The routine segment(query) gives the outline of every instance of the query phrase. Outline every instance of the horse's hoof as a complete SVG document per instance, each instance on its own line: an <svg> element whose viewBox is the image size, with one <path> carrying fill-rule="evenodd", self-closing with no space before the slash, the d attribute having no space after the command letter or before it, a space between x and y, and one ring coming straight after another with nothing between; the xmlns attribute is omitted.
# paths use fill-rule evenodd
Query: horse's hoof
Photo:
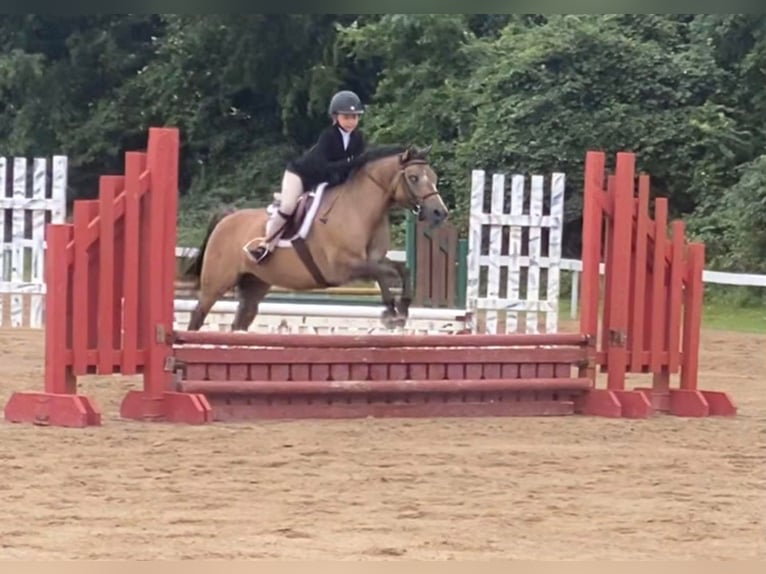
<svg viewBox="0 0 766 574"><path fill-rule="evenodd" d="M407 318L409 314L409 309L411 304L411 300L407 299L401 299L397 304L396 309L397 307L397 315Z"/></svg>
<svg viewBox="0 0 766 574"><path fill-rule="evenodd" d="M404 328L406 325L408 318L408 317L400 315L397 315L393 320L393 322L394 326L400 328Z"/></svg>
<svg viewBox="0 0 766 574"><path fill-rule="evenodd" d="M381 315L381 322L386 329L391 330L396 328L398 320L396 313L386 308Z"/></svg>

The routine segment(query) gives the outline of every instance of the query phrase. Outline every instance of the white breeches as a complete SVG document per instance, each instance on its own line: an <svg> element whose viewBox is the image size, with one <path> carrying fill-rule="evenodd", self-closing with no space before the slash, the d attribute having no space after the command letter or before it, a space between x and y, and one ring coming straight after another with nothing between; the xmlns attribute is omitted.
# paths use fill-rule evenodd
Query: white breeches
<svg viewBox="0 0 766 574"><path fill-rule="evenodd" d="M268 219L266 227L266 237L272 237L277 230L284 224L285 220L279 212L289 215L293 214L297 206L297 203L303 191L303 184L301 178L296 174L287 170L284 172L280 194L279 209Z"/></svg>
<svg viewBox="0 0 766 574"><path fill-rule="evenodd" d="M298 201L303 191L303 184L301 178L296 174L286 170L283 176L280 195L280 206L279 210L283 213L288 214L292 214L295 210Z"/></svg>

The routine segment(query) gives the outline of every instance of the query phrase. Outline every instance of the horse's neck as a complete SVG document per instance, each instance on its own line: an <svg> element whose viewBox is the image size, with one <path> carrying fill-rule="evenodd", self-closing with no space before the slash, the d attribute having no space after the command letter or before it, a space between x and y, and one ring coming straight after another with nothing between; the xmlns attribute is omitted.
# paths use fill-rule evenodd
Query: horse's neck
<svg viewBox="0 0 766 574"><path fill-rule="evenodd" d="M348 180L341 186L332 190L339 195L337 201L342 202L350 207L349 211L354 211L356 220L364 225L368 229L374 229L388 216L390 197L388 187L395 173L395 169L386 169L386 165L376 168L372 166L365 166L356 173L352 179ZM333 200L328 198L330 204Z"/></svg>

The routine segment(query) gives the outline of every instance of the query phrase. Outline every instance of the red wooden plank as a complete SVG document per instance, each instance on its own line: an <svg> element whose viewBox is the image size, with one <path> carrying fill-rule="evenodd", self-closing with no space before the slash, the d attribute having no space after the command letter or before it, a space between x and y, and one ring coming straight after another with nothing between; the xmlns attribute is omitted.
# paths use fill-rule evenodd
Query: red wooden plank
<svg viewBox="0 0 766 574"><path fill-rule="evenodd" d="M291 334L239 332L197 331L175 331L174 336L175 342L179 344L224 345L255 347L285 347L336 348L345 349L365 347L388 348L401 348L422 347L433 348L456 347L479 347L546 346L559 345L584 346L587 341L585 336L577 333L509 334L402 335L354 335L350 334L336 335Z"/></svg>
<svg viewBox="0 0 766 574"><path fill-rule="evenodd" d="M168 261L166 254L169 247L163 244L166 239L165 221L167 220L168 197L179 193L174 184L176 175L170 172L178 165L172 156L178 152L173 145L173 133L177 139L177 131L153 129L150 134L147 158L147 167L151 177L151 190L143 197L141 223L143 242L147 249L142 255L139 286L140 300L145 306L140 312L144 329L139 338L145 349L144 388L150 397L161 398L170 385L172 376L164 368L171 351L164 336L172 331L172 324L164 324L167 318L165 297L167 290L164 284L167 264L175 269L175 259Z"/></svg>
<svg viewBox="0 0 766 574"><path fill-rule="evenodd" d="M203 380L208 378L208 365L204 364L198 364L194 365L190 365L186 367L184 375L186 379L197 380Z"/></svg>
<svg viewBox="0 0 766 574"><path fill-rule="evenodd" d="M162 298L163 321L170 333L174 323L174 310L176 263L175 251L177 243L177 222L179 186L178 176L179 172L180 144L178 129L168 129L164 135L162 152L163 178L161 184L167 188L167 193L165 199L164 221L163 258L164 278L158 283L165 288Z"/></svg>
<svg viewBox="0 0 766 574"><path fill-rule="evenodd" d="M152 323L150 316L152 285L151 276L158 284L157 277L162 275L153 274L150 268L154 253L160 249L156 237L151 228L159 216L152 214L155 197L158 196L161 203L163 198L153 189L149 195L144 195L139 192L138 199L138 226L139 232L138 259L135 271L137 278L137 287L138 293L136 309L138 318L136 328L137 347L145 349L144 364L148 358L148 346L151 340L150 327Z"/></svg>
<svg viewBox="0 0 766 574"><path fill-rule="evenodd" d="M326 364L369 364L382 363L394 366L406 366L412 363L423 363L457 365L462 369L468 359L472 363L548 363L553 362L574 364L587 358L584 349L564 347L557 348L501 349L472 349L468 352L462 352L449 349L388 349L384 348L354 349L338 352L329 352L325 349L304 349L299 353L283 349L251 349L236 347L192 347L183 346L175 349L174 355L179 360L190 364L200 362L268 364L282 363L287 364L303 363Z"/></svg>
<svg viewBox="0 0 766 574"><path fill-rule="evenodd" d="M76 394L76 380L67 361L67 353L72 345L71 327L72 322L72 269L64 256L68 244L73 234L73 226L68 224L47 224L46 229L45 274L47 286L45 298L46 319L45 338L45 392L56 394Z"/></svg>
<svg viewBox="0 0 766 574"><path fill-rule="evenodd" d="M99 290L100 274L99 260L100 254L101 242L100 241L91 245L88 249L88 291L90 295L85 304L87 314L88 330L88 349L97 351L99 344L99 304L100 294ZM88 210L88 219L92 220L98 216L99 208L99 204L98 200L90 200L86 202ZM98 363L98 358L89 361L89 367L97 367Z"/></svg>
<svg viewBox="0 0 766 574"><path fill-rule="evenodd" d="M113 338L116 348L122 348L123 326L124 265L125 249L125 223L123 218L118 216L115 209L113 225L114 230L113 269ZM124 211L124 197L123 193L124 187L124 176L114 176L115 187L122 198L121 203Z"/></svg>
<svg viewBox="0 0 766 574"><path fill-rule="evenodd" d="M647 249L644 286L644 309L643 320L644 324L642 330L643 340L641 344L642 348L648 355L651 349L652 335L652 324L654 312L653 296L654 274L654 228L655 222L650 216L648 220L647 243ZM650 361L642 362L642 372L650 372L651 368Z"/></svg>
<svg viewBox="0 0 766 574"><path fill-rule="evenodd" d="M501 378L502 367L501 363L493 362L487 362L483 364L483 370L485 378ZM433 378L438 378L436 377L430 377Z"/></svg>
<svg viewBox="0 0 766 574"><path fill-rule="evenodd" d="M326 364L322 364L310 363L310 380L329 380L330 376L330 365ZM253 374L252 379L255 380L259 378L254 375Z"/></svg>
<svg viewBox="0 0 766 574"><path fill-rule="evenodd" d="M115 337L114 324L115 316L114 269L115 228L114 223L114 199L119 190L120 179L108 176L101 176L99 180L99 257L98 266L99 270L98 301L98 348L99 352L98 369L98 374L109 374L113 371L112 353L115 348Z"/></svg>
<svg viewBox="0 0 766 574"><path fill-rule="evenodd" d="M705 257L705 245L700 243L691 243L688 247L687 289L685 295L685 306L683 340L683 360L680 378L680 388L690 390L697 389L697 384L699 365L699 354L701 330L701 323L704 285L702 279Z"/></svg>
<svg viewBox="0 0 766 574"><path fill-rule="evenodd" d="M667 337L669 357L668 369L670 373L678 373L680 369L680 346L681 324L683 304L683 284L686 273L685 256L685 225L683 221L677 220L672 223L672 243L670 275L668 331Z"/></svg>
<svg viewBox="0 0 766 574"><path fill-rule="evenodd" d="M636 227L637 201L637 197L631 198L631 216L630 245L631 245L628 265L629 269L629 275L632 279L635 275L635 269L636 261L635 257L637 225ZM628 285L628 293L627 298L629 302L629 310L627 314L627 324L626 333L628 346L630 345L633 329L633 315L631 311L633 305L635 301L636 295L634 282L631 278ZM629 359L625 369L630 370L630 363Z"/></svg>
<svg viewBox="0 0 766 574"><path fill-rule="evenodd" d="M350 379L350 366L347 364L339 364L338 363L330 365L330 376L332 380L337 381L344 381Z"/></svg>
<svg viewBox="0 0 766 574"><path fill-rule="evenodd" d="M568 378L572 376L572 365L564 363L556 363L554 370L554 377L563 377Z"/></svg>
<svg viewBox="0 0 766 574"><path fill-rule="evenodd" d="M434 379L441 379L446 378L446 365L442 363L429 363L427 366L427 378Z"/></svg>
<svg viewBox="0 0 766 574"><path fill-rule="evenodd" d="M232 401L227 397L223 400L209 399L213 412L213 420L227 422L259 420L317 419L390 418L433 418L456 417L561 416L574 414L574 401L548 397L531 401L518 401L512 398L506 400L493 402L451 402L445 403L436 401L420 402L368 402L364 396L354 402L340 401L329 403L297 403L293 400L277 401L267 398L256 399L248 398L239 402Z"/></svg>
<svg viewBox="0 0 766 574"><path fill-rule="evenodd" d="M85 396L69 394L56 394L29 392L14 392L4 408L6 420L12 422L63 427L83 428L89 426L99 426L101 422L101 414L97 407Z"/></svg>
<svg viewBox="0 0 766 574"><path fill-rule="evenodd" d="M555 376L555 365L551 363L542 363L537 365L536 375L535 376L543 378L550 378Z"/></svg>
<svg viewBox="0 0 766 574"><path fill-rule="evenodd" d="M100 216L96 216L93 220L91 220L84 235L84 242L89 246L100 238L100 224L101 226ZM114 201L114 218L118 221L124 217L125 213L125 191L117 195ZM69 264L72 264L74 259L74 242L72 238L67 246L66 257ZM143 188L147 186L148 179L146 173L142 173L139 179ZM124 176L112 176L121 178ZM129 153L140 153L138 152L126 152Z"/></svg>
<svg viewBox="0 0 766 574"><path fill-rule="evenodd" d="M271 370L269 364L250 364L249 367L250 374L250 378L257 380L269 379Z"/></svg>
<svg viewBox="0 0 766 574"><path fill-rule="evenodd" d="M461 362L456 363L452 363L446 365L446 379L459 380L465 378L465 365Z"/></svg>
<svg viewBox="0 0 766 574"><path fill-rule="evenodd" d="M519 365L519 378L524 379L538 377L538 362L533 362L531 363L523 363Z"/></svg>
<svg viewBox="0 0 766 574"><path fill-rule="evenodd" d="M74 302L74 310L75 320L73 324L73 371L75 375L84 375L88 373L89 328L91 323L86 315L88 309L87 305L91 297L96 297L96 293L89 293L89 261L88 244L84 239L84 234L87 228L89 221L90 208L87 201L79 200L74 202L74 216L73 214L75 252L72 295Z"/></svg>
<svg viewBox="0 0 766 574"><path fill-rule="evenodd" d="M583 268L581 278L580 309L580 333L597 337L598 329L599 297L600 276L599 272L601 249L603 218L601 197L604 187L605 153L589 151L586 155L586 162L584 176L583 217L582 244L582 260Z"/></svg>
<svg viewBox="0 0 766 574"><path fill-rule="evenodd" d="M274 364L270 366L270 380L279 381L286 381L290 379L290 364Z"/></svg>
<svg viewBox="0 0 766 574"><path fill-rule="evenodd" d="M234 365L229 365L228 374L228 380L235 380L244 381L249 379L249 366L245 364L238 364Z"/></svg>
<svg viewBox="0 0 766 574"><path fill-rule="evenodd" d="M588 390L592 383L587 379L580 378L566 379L556 378L534 379L510 379L449 380L435 381L426 379L420 380L404 380L362 381L354 380L332 381L230 381L225 379L221 380L179 381L179 389L184 392L210 395L215 394L240 394L244 395L269 394L297 395L304 394L325 395L332 394L407 393L446 393L528 391L565 391Z"/></svg>
<svg viewBox="0 0 766 574"><path fill-rule="evenodd" d="M632 292L631 303L632 318L629 339L631 355L630 371L641 372L643 366L640 361L641 354L645 341L644 341L647 264L649 217L649 198L650 188L648 175L642 174L639 178L636 220L636 240L633 261L634 267L631 285Z"/></svg>
<svg viewBox="0 0 766 574"><path fill-rule="evenodd" d="M601 349L609 350L609 339L608 335L611 328L610 316L611 312L610 296L612 292L613 275L614 249L615 234L614 217L615 196L616 192L615 176L610 174L607 178L607 203L604 210L604 253L603 257L604 263L604 280L601 331L599 335L598 342Z"/></svg>
<svg viewBox="0 0 766 574"><path fill-rule="evenodd" d="M225 381L229 379L229 365L225 364L215 363L213 364L209 364L207 368L207 375L211 381Z"/></svg>
<svg viewBox="0 0 766 574"><path fill-rule="evenodd" d="M415 379L424 379L429 378L428 371L428 365L424 363L411 363L409 366L410 376ZM351 377L362 379L366 377Z"/></svg>
<svg viewBox="0 0 766 574"><path fill-rule="evenodd" d="M387 364L370 364L370 380L387 380L389 377L389 370Z"/></svg>
<svg viewBox="0 0 766 574"><path fill-rule="evenodd" d="M125 193L124 241L123 294L124 298L123 307L123 362L121 368L121 372L128 375L136 373L139 362L138 349L138 341L139 251L139 205L140 185L139 178L145 166L145 154L140 152L126 152L125 157Z"/></svg>
<svg viewBox="0 0 766 574"><path fill-rule="evenodd" d="M388 378L392 379L405 379L409 378L409 364L388 364Z"/></svg>
<svg viewBox="0 0 766 574"><path fill-rule="evenodd" d="M502 363L501 366L501 378L519 378L519 368L520 368L518 364Z"/></svg>
<svg viewBox="0 0 766 574"><path fill-rule="evenodd" d="M641 362L648 365L651 354L649 351L642 351ZM668 360L668 352L660 352L659 355L659 359L662 364L667 364ZM597 354L597 360L602 363L606 362L606 352L600 350Z"/></svg>
<svg viewBox="0 0 766 574"><path fill-rule="evenodd" d="M483 363L477 362L472 362L465 365L465 378L470 379L479 379L484 377Z"/></svg>
<svg viewBox="0 0 766 574"><path fill-rule="evenodd" d="M628 321L631 248L632 212L635 163L635 155L628 153L618 153L617 158L615 178L615 204L612 234L613 238L612 251L609 255L611 266L609 273L610 282L606 293L605 304L609 312L609 319L606 323L609 337L608 358L608 379L607 386L610 390L623 389L625 385L625 380L627 349L627 333Z"/></svg>
<svg viewBox="0 0 766 574"><path fill-rule="evenodd" d="M661 372L663 364L662 355L665 351L665 332L664 323L667 315L666 266L666 260L665 256L668 244L667 235L668 205L666 198L656 198L655 203L654 244L654 254L652 266L653 281L652 288L652 320L650 350L651 351L650 368L651 372L656 373Z"/></svg>
<svg viewBox="0 0 766 574"><path fill-rule="evenodd" d="M369 365L363 364L352 364L351 366L350 379L363 379L365 380L369 378Z"/></svg>
<svg viewBox="0 0 766 574"><path fill-rule="evenodd" d="M311 369L311 365L306 363L300 364L294 364L290 366L291 379L302 380L312 380ZM258 380L258 378L252 377L247 377L247 380Z"/></svg>

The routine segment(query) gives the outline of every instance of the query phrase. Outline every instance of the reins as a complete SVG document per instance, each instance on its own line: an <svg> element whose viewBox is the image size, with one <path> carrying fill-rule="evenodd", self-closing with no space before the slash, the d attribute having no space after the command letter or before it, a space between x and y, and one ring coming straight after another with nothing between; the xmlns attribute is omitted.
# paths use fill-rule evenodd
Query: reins
<svg viewBox="0 0 766 574"><path fill-rule="evenodd" d="M379 188L385 193L393 195L399 184L398 180L404 175L404 170L411 165L420 165L427 164L427 161L420 159L413 159L403 163L392 177L388 187L379 182L364 166L362 169L363 175L369 179ZM411 200L410 210L416 213L420 206L418 199L422 201L439 193L436 191L429 193L421 198L417 194L413 192L409 182L406 182L407 197ZM341 193L336 193L330 204L324 212L320 220L323 224L327 223L328 217L334 207L337 200Z"/></svg>

